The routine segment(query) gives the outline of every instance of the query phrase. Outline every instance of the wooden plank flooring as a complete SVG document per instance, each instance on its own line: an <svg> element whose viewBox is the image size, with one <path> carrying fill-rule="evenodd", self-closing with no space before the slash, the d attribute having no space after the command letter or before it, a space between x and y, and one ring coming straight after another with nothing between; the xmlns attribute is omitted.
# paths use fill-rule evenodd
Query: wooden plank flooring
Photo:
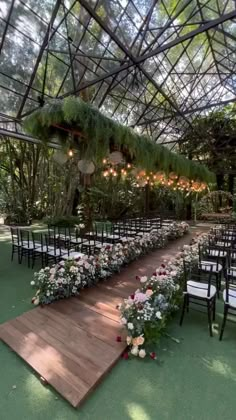
<svg viewBox="0 0 236 420"><path fill-rule="evenodd" d="M154 270L164 259L168 259L176 254L179 247L190 241L192 234L188 234L182 238L169 244L167 248L153 252L147 256L136 261L106 282L102 282L93 288L83 290L78 298L73 298L57 302L43 308L39 307L31 310L16 318L0 325L0 338L8 345L54 388L76 408L81 403L108 372L121 356L126 347L125 342L116 342L116 336L122 334L119 322L119 311L115 308L118 304L138 287L136 275L150 275ZM205 229L194 229L194 234Z"/></svg>

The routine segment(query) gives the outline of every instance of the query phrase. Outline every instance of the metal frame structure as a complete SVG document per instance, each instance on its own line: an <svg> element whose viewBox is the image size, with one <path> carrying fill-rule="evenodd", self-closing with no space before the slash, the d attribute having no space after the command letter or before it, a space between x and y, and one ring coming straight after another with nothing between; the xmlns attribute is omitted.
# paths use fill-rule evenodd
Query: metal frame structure
<svg viewBox="0 0 236 420"><path fill-rule="evenodd" d="M235 76L236 56L236 2L232 0L161 0L48 0L39 3L32 0L12 0L0 3L0 128L0 135L9 135L32 140L22 132L21 122L24 117L52 98L64 98L70 95L78 95L95 105L108 115L142 132L148 133L155 141L174 147L179 141L186 127L192 127L193 119L236 101L236 80Z"/></svg>

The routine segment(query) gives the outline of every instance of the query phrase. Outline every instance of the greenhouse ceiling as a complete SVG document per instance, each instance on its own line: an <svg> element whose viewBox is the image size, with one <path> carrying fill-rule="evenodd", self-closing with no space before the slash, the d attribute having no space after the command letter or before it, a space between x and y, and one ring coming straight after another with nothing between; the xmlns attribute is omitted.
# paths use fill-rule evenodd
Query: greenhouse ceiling
<svg viewBox="0 0 236 420"><path fill-rule="evenodd" d="M190 127L197 116L208 113L224 105L235 101L236 78L235 74L236 56L236 0L48 0L0 0L0 117L1 133L22 132L20 123L24 117L52 98L61 98L75 94L92 103L108 116L136 129L141 133L146 132L156 141L174 148L186 127Z"/></svg>

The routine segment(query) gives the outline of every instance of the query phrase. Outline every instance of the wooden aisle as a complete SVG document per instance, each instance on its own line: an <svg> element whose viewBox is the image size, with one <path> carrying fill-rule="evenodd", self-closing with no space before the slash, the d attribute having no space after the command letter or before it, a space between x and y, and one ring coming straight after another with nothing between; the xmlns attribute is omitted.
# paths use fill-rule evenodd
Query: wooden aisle
<svg viewBox="0 0 236 420"><path fill-rule="evenodd" d="M43 308L38 307L12 320L0 325L0 338L7 344L41 376L66 399L75 407L77 407L119 359L126 347L125 342L116 342L117 335L122 335L119 320L119 312L115 307L138 287L136 275L151 274L164 259L168 259L178 253L178 248L190 241L193 234L207 229L199 228L180 239L170 243L166 249L156 251L134 262L111 279L103 282L92 288L83 290L78 298L73 298L57 302Z"/></svg>

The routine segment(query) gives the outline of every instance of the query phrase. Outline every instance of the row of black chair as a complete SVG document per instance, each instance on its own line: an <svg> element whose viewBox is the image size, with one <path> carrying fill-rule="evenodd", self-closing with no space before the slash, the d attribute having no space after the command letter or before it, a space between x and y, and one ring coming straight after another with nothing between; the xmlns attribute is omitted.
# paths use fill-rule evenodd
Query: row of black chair
<svg viewBox="0 0 236 420"><path fill-rule="evenodd" d="M215 318L216 297L220 298L222 276L225 282L225 287L222 294L224 303L224 315L219 339L222 340L228 314L236 315L236 251L235 247L236 241L236 228L234 225L215 228L209 237L209 243L199 247L199 259L197 272L184 261L185 282L183 307L180 321L180 325L182 325L186 309L189 312L189 305L193 303L198 306L206 306L207 308L209 331L212 337L212 322Z"/></svg>
<svg viewBox="0 0 236 420"><path fill-rule="evenodd" d="M160 218L151 218L153 219L143 218L136 218L123 220L115 223L94 223L91 231L85 232L79 227L72 228L70 227L60 227L49 225L46 233L36 233L28 230L16 228L11 228L12 244L12 260L15 253L18 255L18 263L22 262L23 257L27 258L29 267L34 267L36 259L40 259L43 267L51 263L55 263L61 259L76 258L82 255L93 255L99 252L103 247L120 242L132 240L136 236L155 231L161 227L162 223ZM169 221L163 223L169 223Z"/></svg>

